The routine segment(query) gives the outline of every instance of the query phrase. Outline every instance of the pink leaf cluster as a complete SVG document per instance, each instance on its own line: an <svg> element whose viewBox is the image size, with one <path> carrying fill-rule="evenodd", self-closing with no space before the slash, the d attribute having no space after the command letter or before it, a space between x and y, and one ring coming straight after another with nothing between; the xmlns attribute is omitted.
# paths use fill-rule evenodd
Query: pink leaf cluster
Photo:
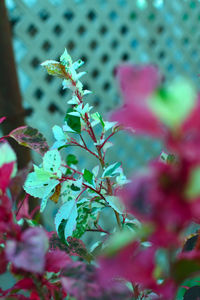
<svg viewBox="0 0 200 300"><path fill-rule="evenodd" d="M181 256L177 256L176 252L183 244L183 234L185 229L194 221L199 222L200 208L200 193L194 196L188 195L188 189L191 179L191 175L194 169L200 167L200 95L197 97L195 106L182 123L178 131L169 128L154 114L149 105L152 100L152 94L160 87L162 79L161 75L155 67L151 65L143 66L137 66L125 65L118 68L117 75L124 102L123 106L112 114L112 120L117 121L126 128L131 130L136 134L143 134L161 138L168 153L174 154L174 161L155 161L150 163L148 167L140 173L133 175L131 182L125 187L117 191L118 196L122 199L130 213L152 229L147 239L149 246L144 248L140 245L139 241L134 241L126 247L122 247L117 254L112 257L103 257L100 261L104 275L104 280L121 277L129 281L135 286L139 285L140 289L152 289L155 293L159 295L159 299L174 299L177 288L178 280L174 271L178 263L182 260L194 260L198 266L200 262L200 251L199 242L194 246L194 250L187 253L183 252ZM171 272L164 276L162 284L158 284L156 272L159 267L156 261L157 254L160 249L165 249L167 254L173 256L173 260L168 261ZM192 272L196 273L196 269Z"/></svg>

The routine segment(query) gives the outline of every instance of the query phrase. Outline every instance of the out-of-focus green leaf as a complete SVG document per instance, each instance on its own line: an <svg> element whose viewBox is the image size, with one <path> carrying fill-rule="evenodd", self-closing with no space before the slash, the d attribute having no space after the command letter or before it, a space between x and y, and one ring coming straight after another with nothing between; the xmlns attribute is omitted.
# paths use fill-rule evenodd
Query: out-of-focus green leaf
<svg viewBox="0 0 200 300"><path fill-rule="evenodd" d="M177 79L168 86L157 91L152 97L149 102L150 107L151 109L161 121L173 130L181 125L190 113L194 106L197 95L194 87L192 83L182 78Z"/></svg>

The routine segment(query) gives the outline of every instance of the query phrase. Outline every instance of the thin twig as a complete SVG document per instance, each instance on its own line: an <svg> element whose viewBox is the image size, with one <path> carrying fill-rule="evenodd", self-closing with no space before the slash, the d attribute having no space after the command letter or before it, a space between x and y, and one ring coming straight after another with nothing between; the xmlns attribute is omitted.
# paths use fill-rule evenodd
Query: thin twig
<svg viewBox="0 0 200 300"><path fill-rule="evenodd" d="M24 197L19 206L16 213L16 218L17 216L25 201L28 200L30 195L26 193L25 197Z"/></svg>
<svg viewBox="0 0 200 300"><path fill-rule="evenodd" d="M77 202L79 198L87 189L87 187L85 187L79 194L76 198L76 200Z"/></svg>
<svg viewBox="0 0 200 300"><path fill-rule="evenodd" d="M82 141L85 148L87 148L87 147L82 135L80 133L80 137Z"/></svg>
<svg viewBox="0 0 200 300"><path fill-rule="evenodd" d="M100 196L102 196L100 197L106 201L105 197L97 190L95 189L90 186L89 186L84 183L82 183L83 186L92 190L98 194Z"/></svg>
<svg viewBox="0 0 200 300"><path fill-rule="evenodd" d="M112 132L106 139L103 143L103 144L100 145L99 149L101 150L106 143L116 132Z"/></svg>
<svg viewBox="0 0 200 300"><path fill-rule="evenodd" d="M72 138L71 137L71 142L75 145L87 151L98 159L99 159L98 155L93 152L86 146L86 147L78 143Z"/></svg>
<svg viewBox="0 0 200 300"><path fill-rule="evenodd" d="M99 228L97 229L88 229L85 231L95 232L99 232L109 234L111 234L107 231Z"/></svg>
<svg viewBox="0 0 200 300"><path fill-rule="evenodd" d="M62 165L62 166L74 172L75 173L82 175L83 175L83 173L78 171L78 170L75 169L67 165L63 164Z"/></svg>

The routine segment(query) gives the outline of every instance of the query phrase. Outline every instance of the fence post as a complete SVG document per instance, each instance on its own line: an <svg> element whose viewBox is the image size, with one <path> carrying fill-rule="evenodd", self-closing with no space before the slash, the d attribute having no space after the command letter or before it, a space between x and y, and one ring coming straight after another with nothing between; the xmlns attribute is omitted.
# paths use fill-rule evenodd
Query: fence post
<svg viewBox="0 0 200 300"><path fill-rule="evenodd" d="M12 130L17 127L24 125L24 121L25 111L22 105L22 101L17 75L14 56L12 45L11 31L4 0L0 0L0 116L6 116L7 119L1 126L4 135L8 134ZM18 167L21 168L25 167L30 160L30 153L29 149L19 146L15 141L11 141L12 146L17 154L18 160Z"/></svg>

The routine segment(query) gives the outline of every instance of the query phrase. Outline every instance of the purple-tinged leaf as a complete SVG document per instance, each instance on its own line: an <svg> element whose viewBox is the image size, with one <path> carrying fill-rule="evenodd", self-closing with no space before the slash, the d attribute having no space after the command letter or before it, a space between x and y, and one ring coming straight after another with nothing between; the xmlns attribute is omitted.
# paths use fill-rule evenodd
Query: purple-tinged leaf
<svg viewBox="0 0 200 300"><path fill-rule="evenodd" d="M46 233L42 228L34 227L35 228L30 228L23 232L20 241L14 240L8 240L6 244L6 254L7 258L15 267L23 269L30 272L41 273L44 271L45 265L45 258L46 252L48 248L48 239Z"/></svg>
<svg viewBox="0 0 200 300"><path fill-rule="evenodd" d="M85 264L81 262L73 262L73 264L67 266L66 270L61 272L61 283L64 291L71 296L76 298L78 300L85 300L92 299L97 300L101 299L118 300L129 300L133 299L130 290L126 287L124 283L119 281L113 282L113 284L107 284L104 288L100 283L97 276L97 269L93 265Z"/></svg>
<svg viewBox="0 0 200 300"><path fill-rule="evenodd" d="M69 247L70 252L68 253L71 255L79 256L85 259L86 261L91 262L91 261L93 258L93 257L87 250L85 245L82 240L76 238L70 237L68 237L67 240Z"/></svg>
<svg viewBox="0 0 200 300"><path fill-rule="evenodd" d="M29 126L21 126L23 127L19 127L11 132L10 132L9 136L15 139L19 144L24 146L30 148L38 153L43 156L49 149L49 147L45 138L38 130Z"/></svg>
<svg viewBox="0 0 200 300"><path fill-rule="evenodd" d="M50 239L49 241L50 243L50 249L59 249L64 251L71 256L78 256L84 259L89 262L90 262L93 260L93 256L87 251L85 244L81 240L76 238L70 237L67 238L67 243L63 243L56 234L53 234Z"/></svg>
<svg viewBox="0 0 200 300"><path fill-rule="evenodd" d="M71 262L71 260L67 253L66 253L63 251L57 250L53 250L55 251L51 251L46 254L46 265L45 270L49 272L53 272L57 273L58 272L62 269L66 267L69 262Z"/></svg>

